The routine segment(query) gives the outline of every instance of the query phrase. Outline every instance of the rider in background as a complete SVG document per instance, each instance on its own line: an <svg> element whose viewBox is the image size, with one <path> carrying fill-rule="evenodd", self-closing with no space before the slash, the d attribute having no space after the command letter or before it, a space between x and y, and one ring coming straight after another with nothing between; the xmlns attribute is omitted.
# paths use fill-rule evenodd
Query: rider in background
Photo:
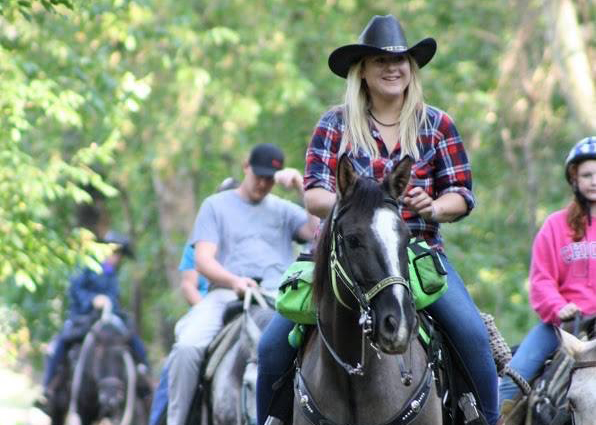
<svg viewBox="0 0 596 425"><path fill-rule="evenodd" d="M207 293L208 287L208 280L197 272L195 260L195 249L190 243L186 243L184 247L182 257L178 269L181 273L180 289L184 298L188 303L191 308L199 303ZM161 371L159 383L154 394L150 414L149 425L157 425L166 409L168 397L168 376L169 370L166 364ZM232 177L228 177L222 181L217 190L217 192L234 189L238 186L238 182Z"/></svg>
<svg viewBox="0 0 596 425"><path fill-rule="evenodd" d="M99 273L89 268L84 268L75 273L70 279L69 296L70 300L69 309L69 315L60 334L55 338L53 350L48 356L43 381L43 397L38 403L43 410L55 392L55 378L59 367L66 359L67 351L74 342L81 341L92 324L91 315L95 309L100 309L110 302L114 313L124 319L124 313L120 310L119 299L119 283L117 273L123 256L133 257L133 254L128 237L109 231L102 240L103 242L113 244L117 247L105 260L101 265L102 269ZM133 358L138 365L140 371L146 374L148 361L144 345L137 334L133 332L130 342ZM151 391L147 388L145 392Z"/></svg>
<svg viewBox="0 0 596 425"><path fill-rule="evenodd" d="M304 182L305 204L309 212L322 218L327 218L336 201L336 167L341 153L347 153L357 173L381 181L397 161L407 155L415 159L410 182L401 210L402 216L409 226L412 236L424 238L429 245L439 250L448 272L448 291L427 309L448 333L469 369L481 397L480 404L489 424L497 421L497 377L486 328L475 305L458 274L448 263L439 231L440 223L457 221L467 215L474 206L470 165L461 139L452 119L444 112L423 102L420 69L432 59L436 50L436 40L427 38L409 48L399 22L393 15L372 17L356 43L341 47L332 52L328 60L331 71L346 80L345 103L326 112L321 118L315 129L307 151ZM273 395L272 386L291 365L295 352L288 343L288 335L294 324L277 313L266 329L259 344L257 394L258 423L264 425L266 412Z"/></svg>
<svg viewBox="0 0 596 425"><path fill-rule="evenodd" d="M194 246L190 243L186 243L184 249L180 264L178 269L181 273L181 277L180 288L183 296L191 308L200 302L207 293L208 287L208 280L197 271L195 259L195 251ZM217 193L237 188L239 184L233 177L228 177L221 182L217 189Z"/></svg>
<svg viewBox="0 0 596 425"><path fill-rule="evenodd" d="M541 319L540 323L533 328L525 338L513 356L509 365L528 381L534 379L544 363L558 347L559 343L554 327L560 324L562 320L572 319L578 312L587 315L596 314L596 224L592 221L596 220L596 135L582 139L572 148L565 161L565 176L572 189L573 200L567 207L549 215L534 239L529 277L530 285L530 303ZM498 388L502 415L507 415L515 405L515 400L520 394L519 388L509 377L505 377Z"/></svg>
<svg viewBox="0 0 596 425"><path fill-rule="evenodd" d="M227 303L243 295L247 288L257 286L256 279L261 279L260 286L266 290L273 291L277 289L281 276L293 259L292 240L307 241L311 240L318 225L318 219L310 216L301 207L269 193L276 182L302 194L302 177L296 169L283 168L284 154L277 146L269 143L256 145L251 151L249 159L243 164L244 176L239 188L211 195L202 203L189 241L195 248L195 257L198 271L209 279L209 291L202 301L177 322L175 329L176 341L168 359L168 425L184 425L196 389L205 352L209 344L223 327L223 315Z"/></svg>

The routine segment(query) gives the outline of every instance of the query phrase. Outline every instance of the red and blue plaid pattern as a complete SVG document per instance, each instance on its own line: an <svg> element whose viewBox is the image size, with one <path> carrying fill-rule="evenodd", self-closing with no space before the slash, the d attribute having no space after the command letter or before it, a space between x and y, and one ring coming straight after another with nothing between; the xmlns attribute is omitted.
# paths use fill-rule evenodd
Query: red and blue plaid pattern
<svg viewBox="0 0 596 425"><path fill-rule="evenodd" d="M459 193L466 200L469 214L475 203L472 189L471 168L462 141L452 120L446 113L429 105L427 109L429 126L421 129L418 144L420 158L413 166L408 190L416 186L422 187L434 200L447 192ZM342 107L337 107L324 114L315 129L306 153L306 163L304 179L304 190L319 187L335 193L335 175L341 139L344 129ZM358 174L373 177L379 181L391 170L395 162L399 161L401 147L398 141L392 153L388 152L376 127L371 122L370 129L379 149L380 157L375 159L361 149L357 154L348 148L347 153L355 169ZM438 223L424 220L413 211L401 204L402 216L409 226L413 236L424 238L430 246L443 250L443 245Z"/></svg>

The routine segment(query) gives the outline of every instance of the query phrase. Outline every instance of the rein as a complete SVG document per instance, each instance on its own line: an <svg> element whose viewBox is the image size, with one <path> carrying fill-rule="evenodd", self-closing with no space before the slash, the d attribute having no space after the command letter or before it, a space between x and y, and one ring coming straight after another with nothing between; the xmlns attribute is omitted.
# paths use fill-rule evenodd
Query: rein
<svg viewBox="0 0 596 425"><path fill-rule="evenodd" d="M571 374L572 374L577 370L579 369L592 368L596 367L596 361L579 361L581 362L577 362L572 366L571 370Z"/></svg>

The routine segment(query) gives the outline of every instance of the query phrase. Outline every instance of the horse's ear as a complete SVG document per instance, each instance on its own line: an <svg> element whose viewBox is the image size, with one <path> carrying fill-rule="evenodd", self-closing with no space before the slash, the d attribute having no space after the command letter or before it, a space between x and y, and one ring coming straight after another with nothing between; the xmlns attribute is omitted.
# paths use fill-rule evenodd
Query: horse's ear
<svg viewBox="0 0 596 425"><path fill-rule="evenodd" d="M346 198L350 196L353 192L353 190L357 177L352 164L346 153L340 157L338 167L337 165L336 180L337 191L340 198Z"/></svg>
<svg viewBox="0 0 596 425"><path fill-rule="evenodd" d="M573 357L578 353L582 351L582 341L581 341L573 335L560 328L555 327L556 332L562 347L564 351Z"/></svg>
<svg viewBox="0 0 596 425"><path fill-rule="evenodd" d="M403 194L407 187L410 179L411 169L413 162L412 158L410 156L406 156L398 162L393 168L390 173L386 176L383 184L387 191L388 191L392 198L397 199Z"/></svg>

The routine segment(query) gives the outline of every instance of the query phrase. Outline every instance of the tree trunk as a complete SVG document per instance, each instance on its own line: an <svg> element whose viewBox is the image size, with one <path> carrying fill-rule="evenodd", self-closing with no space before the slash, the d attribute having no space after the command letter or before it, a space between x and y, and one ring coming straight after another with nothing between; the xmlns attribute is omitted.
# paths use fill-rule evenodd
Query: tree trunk
<svg viewBox="0 0 596 425"><path fill-rule="evenodd" d="M170 288L176 291L179 286L179 277L178 266L182 252L182 245L190 231L196 211L192 177L186 169L179 169L175 172L170 174L154 170L153 175L153 184L158 203L160 233L162 238L163 254L162 260Z"/></svg>
<svg viewBox="0 0 596 425"><path fill-rule="evenodd" d="M581 29L578 23L576 8L571 0L557 0L553 3L556 9L554 16L554 59L561 69L561 75L564 76L560 81L563 93L572 109L588 133L593 134L596 130L596 116L593 111L596 104L596 94L594 84L594 79L591 73L588 57Z"/></svg>

